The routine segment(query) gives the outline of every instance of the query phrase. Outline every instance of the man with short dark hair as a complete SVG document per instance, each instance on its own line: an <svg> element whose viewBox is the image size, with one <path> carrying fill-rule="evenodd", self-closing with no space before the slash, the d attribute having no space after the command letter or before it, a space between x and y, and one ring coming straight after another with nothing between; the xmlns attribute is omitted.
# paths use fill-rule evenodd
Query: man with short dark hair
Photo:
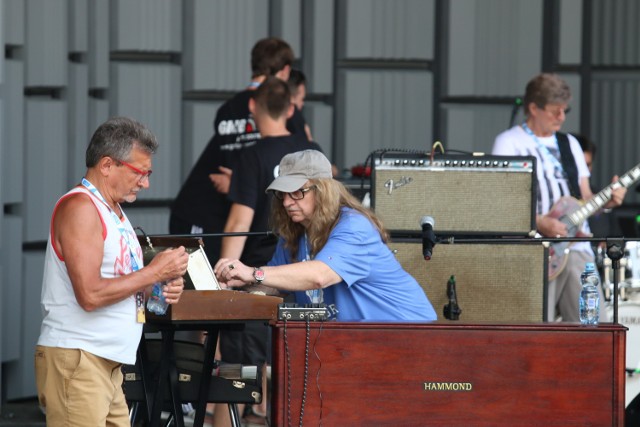
<svg viewBox="0 0 640 427"><path fill-rule="evenodd" d="M252 93L267 77L274 76L284 81L288 79L294 57L293 49L284 40L274 37L258 40L251 52L251 63L252 71L251 80L247 88L227 101L219 108L214 121L214 134L187 178L172 205L169 228L171 234L183 234L219 233L223 230L231 204L226 197L232 172L243 149L255 144L256 140L260 138L260 131L248 106ZM292 134L305 134L305 121L297 108L287 123L287 127ZM212 265L218 260L220 248L220 238L204 238L205 250Z"/></svg>
<svg viewBox="0 0 640 427"><path fill-rule="evenodd" d="M277 167L284 155L311 148L320 151L320 147L316 143L308 141L303 135L290 133L287 129L286 124L294 109L289 88L285 82L275 77L269 77L254 91L249 102L249 108L260 130L262 137L253 146L246 148L233 173L228 197L232 204L224 231L228 233L239 232L263 232L269 230L269 217L272 195L265 192L266 188L277 175ZM268 359L268 327L263 324L250 324L242 331L222 331L220 338L222 360L226 362L262 366ZM222 243L221 257L242 259L248 265L263 265L272 258L278 239L272 235L255 235L253 236L224 237ZM217 421L216 425L221 424L220 417L226 417L226 411L220 411L218 407L215 412ZM266 412L266 392L261 411ZM258 413L254 406L253 412Z"/></svg>

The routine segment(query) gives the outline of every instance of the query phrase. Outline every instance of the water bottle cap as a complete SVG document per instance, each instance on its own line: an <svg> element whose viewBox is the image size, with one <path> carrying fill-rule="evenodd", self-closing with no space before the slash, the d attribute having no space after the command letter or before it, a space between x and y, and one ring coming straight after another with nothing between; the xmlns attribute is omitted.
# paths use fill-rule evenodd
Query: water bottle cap
<svg viewBox="0 0 640 427"><path fill-rule="evenodd" d="M585 266L585 271L590 272L596 271L595 270L595 264L592 262L587 262Z"/></svg>

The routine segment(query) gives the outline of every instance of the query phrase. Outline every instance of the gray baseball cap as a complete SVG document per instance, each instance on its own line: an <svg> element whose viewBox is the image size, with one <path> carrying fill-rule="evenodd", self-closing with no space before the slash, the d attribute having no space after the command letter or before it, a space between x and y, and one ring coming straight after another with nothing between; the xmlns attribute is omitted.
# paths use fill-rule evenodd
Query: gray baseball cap
<svg viewBox="0 0 640 427"><path fill-rule="evenodd" d="M283 157L279 165L279 171L278 176L269 186L266 191L280 191L288 193L300 189L309 179L328 178L332 178L332 169L331 164L327 158L319 151L310 149L288 154Z"/></svg>

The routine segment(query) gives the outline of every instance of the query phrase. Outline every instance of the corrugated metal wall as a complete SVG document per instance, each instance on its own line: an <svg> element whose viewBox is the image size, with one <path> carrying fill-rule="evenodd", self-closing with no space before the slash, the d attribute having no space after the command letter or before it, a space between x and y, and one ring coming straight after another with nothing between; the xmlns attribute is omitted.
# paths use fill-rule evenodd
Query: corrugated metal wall
<svg viewBox="0 0 640 427"><path fill-rule="evenodd" d="M277 34L290 42L297 54L297 63L309 78L309 96L304 113L316 139L339 167L346 169L363 161L372 150L385 147L429 150L436 137L450 150L489 151L496 134L507 127L512 107L510 100L521 95L528 79L539 71L551 53L545 51L543 40L548 31L557 32L557 56L549 63L568 80L574 93L573 111L566 122L566 130L578 131L587 124L599 148L593 180L595 189L606 184L613 173L621 173L640 160L637 140L640 55L639 19L640 7L634 0L564 0L558 3L544 0L217 0L0 0L1 40L6 55L0 61L0 201L0 302L2 306L0 350L5 373L2 382L8 399L34 395L32 351L39 329L39 296L42 271L42 248L53 203L84 174L84 149L93 130L110 115L129 114L151 126L162 145L154 161L153 185L127 213L149 233L167 233L168 205L210 137L214 112L232 93L244 87L250 79L249 51L258 38ZM583 5L592 6L588 14L591 64L582 64ZM545 21L546 9L555 8L560 29ZM580 117L582 99L588 100L589 118ZM589 96L581 93L583 82L588 82ZM640 201L634 192L628 202Z"/></svg>

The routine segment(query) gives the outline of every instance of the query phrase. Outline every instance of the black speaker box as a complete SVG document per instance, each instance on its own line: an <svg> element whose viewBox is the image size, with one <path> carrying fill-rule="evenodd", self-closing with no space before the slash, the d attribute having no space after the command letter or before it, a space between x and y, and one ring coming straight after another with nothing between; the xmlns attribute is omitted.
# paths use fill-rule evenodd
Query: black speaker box
<svg viewBox="0 0 640 427"><path fill-rule="evenodd" d="M525 323L546 321L547 265L548 249L541 243L469 243L437 244L433 249L433 255L430 261L423 260L421 240L416 239L395 239L388 244L405 270L409 272L422 286L435 309L439 320L447 320L443 314L443 307L449 303L447 292L447 282L451 276L455 276L457 300L458 305L462 311L458 319L460 323L473 322L492 322Z"/></svg>
<svg viewBox="0 0 640 427"><path fill-rule="evenodd" d="M440 157L434 160L423 155L397 153L374 159L372 177L371 206L391 233L419 233L421 229L421 219L425 216L432 216L437 232L441 235L533 236L535 228L536 184L535 157L482 156L467 155Z"/></svg>

